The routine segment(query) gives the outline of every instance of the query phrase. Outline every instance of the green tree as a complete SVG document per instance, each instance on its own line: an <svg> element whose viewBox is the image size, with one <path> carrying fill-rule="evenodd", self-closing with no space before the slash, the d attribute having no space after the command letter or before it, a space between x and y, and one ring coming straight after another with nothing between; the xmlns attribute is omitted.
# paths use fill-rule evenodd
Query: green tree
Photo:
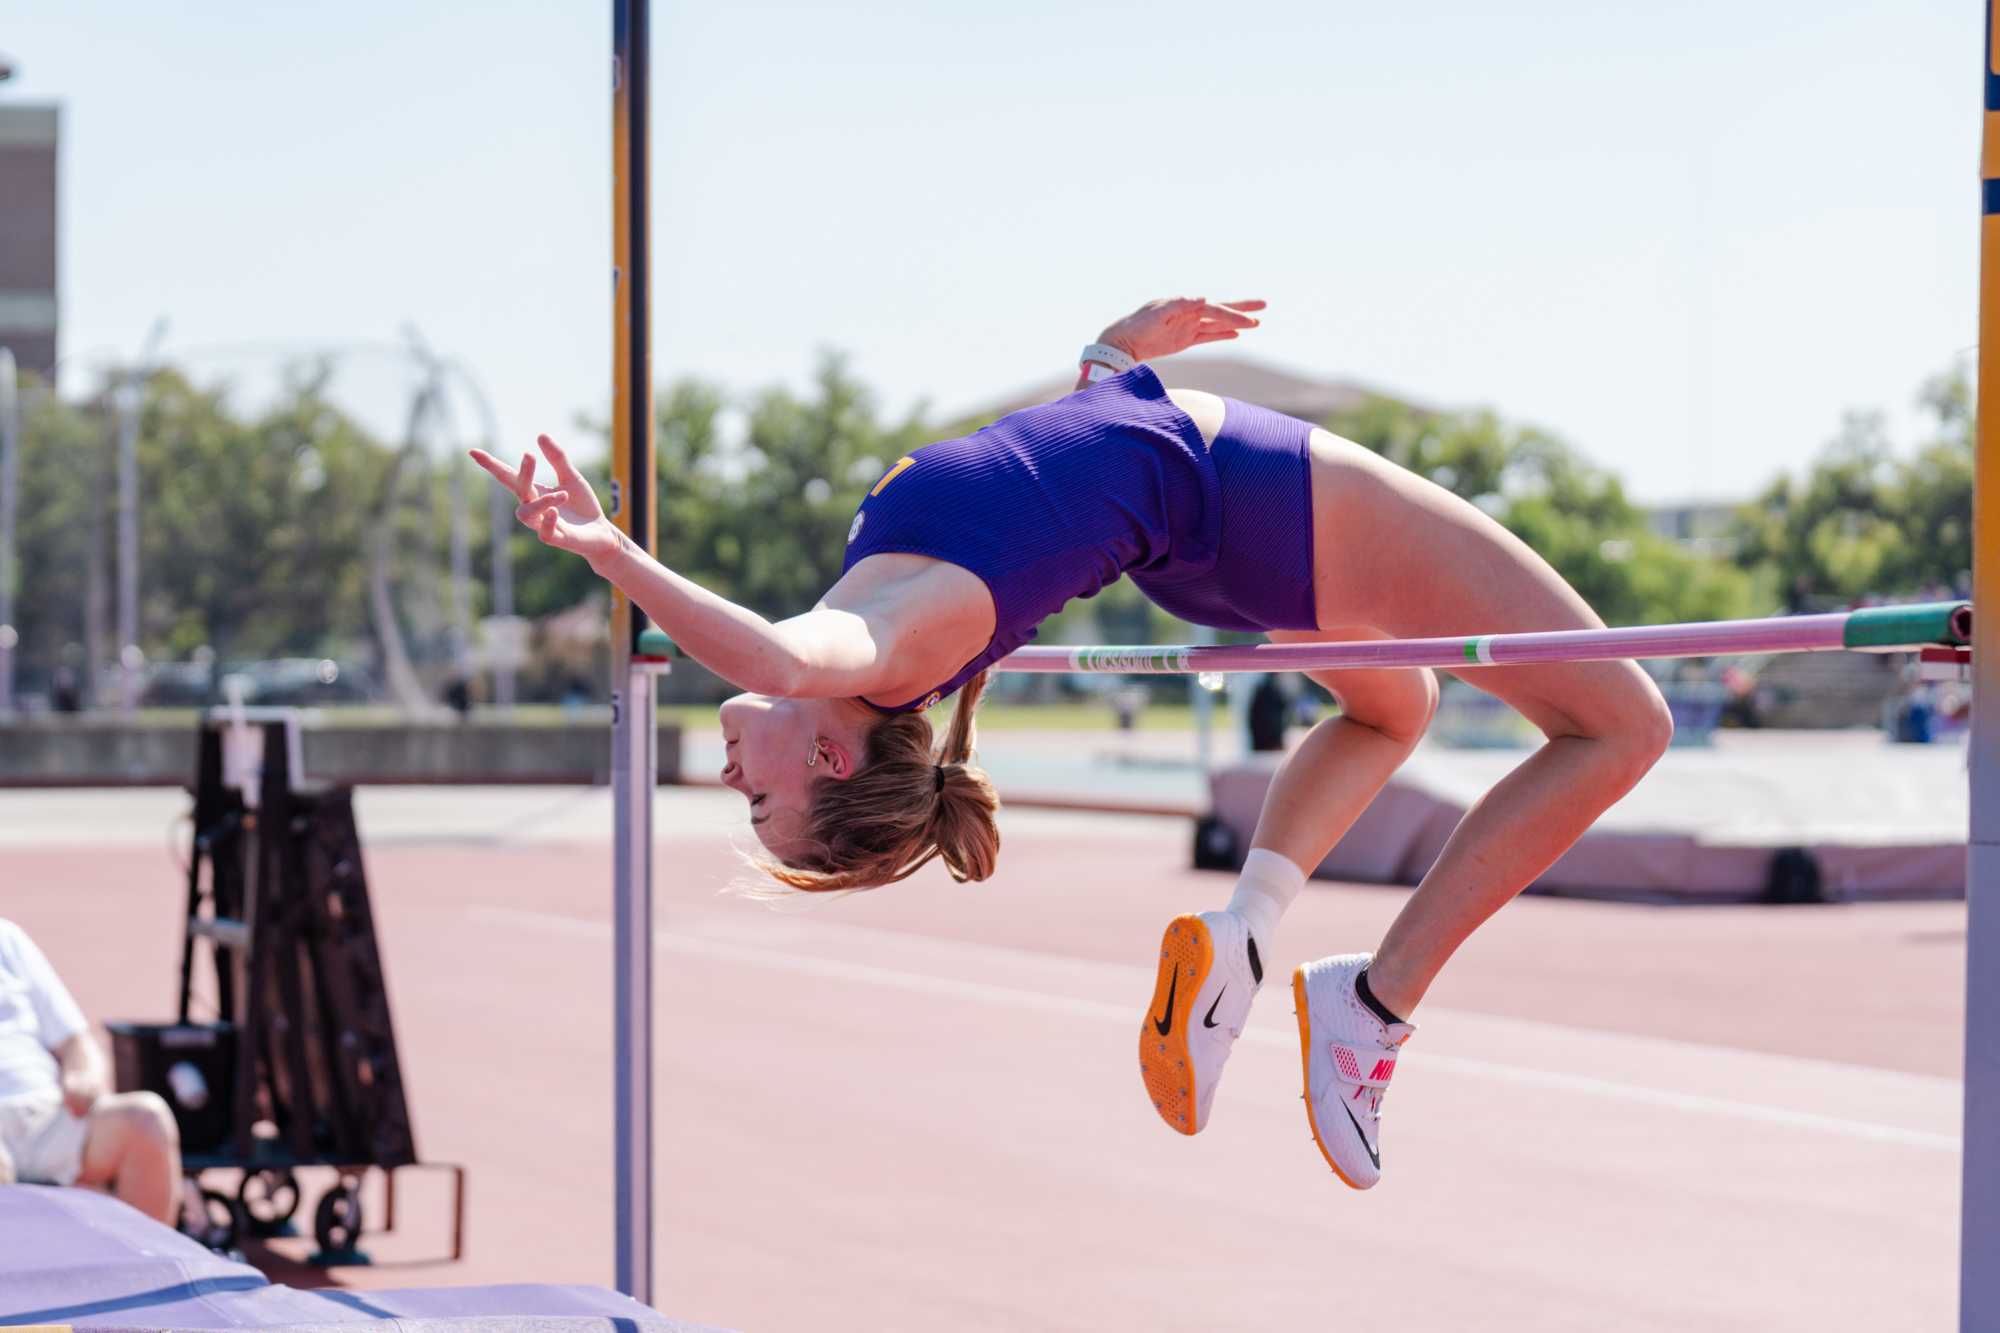
<svg viewBox="0 0 2000 1333"><path fill-rule="evenodd" d="M1736 527L1743 559L1770 568L1793 608L1850 602L1863 597L1909 595L1962 584L1970 564L1974 458L1971 387L1962 371L1934 377L1918 397L1931 422L1931 436L1909 459L1898 459L1880 413L1849 412L1838 434L1800 479L1782 475L1740 513Z"/></svg>
<svg viewBox="0 0 2000 1333"><path fill-rule="evenodd" d="M861 499L890 463L933 439L915 412L900 422L880 421L872 397L835 356L823 359L808 396L775 387L758 393L748 402L741 439L731 441L723 428L730 402L716 386L693 381L677 382L661 396L657 417L656 452L662 496L661 550L666 563L704 585L775 618L807 611L839 576L848 526Z"/></svg>
<svg viewBox="0 0 2000 1333"><path fill-rule="evenodd" d="M142 497L142 641L150 656L178 657L205 643L225 659L308 653L349 653L368 645L365 548L392 452L324 399L325 368L305 366L291 376L280 398L254 419L234 417L221 387L199 388L172 370L152 377L142 412L139 452ZM421 550L431 535L414 514L406 538Z"/></svg>
<svg viewBox="0 0 2000 1333"><path fill-rule="evenodd" d="M202 387L171 370L150 379L140 418L142 645L152 658L177 658L204 644L226 657L363 653L374 645L367 600L369 536L384 511L395 525L397 617L418 656L439 660L449 637L445 567L451 462L404 455L396 504L386 501L399 452L331 403L325 366L298 366L274 402L246 413L221 386ZM1767 609L1770 588L1840 599L1912 592L1957 581L1969 564L1973 451L1970 383L1957 372L1924 386L1928 434L1907 457L1892 449L1880 416L1855 413L1810 470L1775 481L1738 519L1736 559L1711 558L1655 535L1617 481L1548 433L1484 411L1439 414L1378 398L1328 425L1480 506L1542 553L1611 622L1728 618ZM889 420L837 356L826 356L806 391L773 388L736 400L715 385L687 379L661 391L656 418L662 558L694 579L773 617L807 610L839 575L850 518L869 486L898 458L954 431L927 428L921 411ZM90 606L108 623L112 544L108 391L70 403L33 386L25 396L17 624L29 687L63 661L79 664ZM588 567L513 530L517 609L541 618L604 594ZM1115 639L1183 637L1188 633L1123 582L1075 611ZM591 478L608 495L608 469L600 463Z"/></svg>
<svg viewBox="0 0 2000 1333"><path fill-rule="evenodd" d="M1330 429L1475 503L1501 495L1509 468L1516 464L1525 446L1541 438L1538 433L1510 428L1493 412L1441 413L1415 408L1396 399L1377 397L1328 423Z"/></svg>
<svg viewBox="0 0 2000 1333"><path fill-rule="evenodd" d="M81 667L91 593L88 582L93 547L103 553L109 478L108 425L96 404L71 404L60 399L37 380L30 378L23 384L19 499L15 554L15 624L20 636L16 660L24 684L32 689L63 663Z"/></svg>
<svg viewBox="0 0 2000 1333"><path fill-rule="evenodd" d="M140 646L152 660L181 658L206 645L224 661L273 655L366 655L374 643L366 607L366 544L378 514L393 452L326 398L327 368L308 364L291 371L277 399L253 414L234 409L224 385L201 387L171 368L149 377L140 409L137 454L140 507ZM19 538L21 661L30 689L61 662L81 667L87 615L95 599L109 657L113 542L109 390L72 405L36 386L29 391L22 440L22 496ZM417 611L418 624L435 627L444 536L443 473L423 464L411 482L409 502L396 508L399 591Z"/></svg>
<svg viewBox="0 0 2000 1333"><path fill-rule="evenodd" d="M1975 460L1973 392L1969 379L1961 368L1932 378L1919 397L1932 419L1933 435L1898 471L1894 505L1903 539L1897 558L1890 563L1885 575L1893 587L1912 590L1930 586L1969 587Z"/></svg>
<svg viewBox="0 0 2000 1333"><path fill-rule="evenodd" d="M1616 478L1588 464L1560 439L1536 427L1511 425L1489 410L1443 414L1380 397L1328 423L1330 429L1447 488L1492 515L1550 562L1608 622L1628 624L1735 617L1752 611L1754 582L1748 573L1726 562L1690 551L1650 531L1643 512L1627 498Z"/></svg>

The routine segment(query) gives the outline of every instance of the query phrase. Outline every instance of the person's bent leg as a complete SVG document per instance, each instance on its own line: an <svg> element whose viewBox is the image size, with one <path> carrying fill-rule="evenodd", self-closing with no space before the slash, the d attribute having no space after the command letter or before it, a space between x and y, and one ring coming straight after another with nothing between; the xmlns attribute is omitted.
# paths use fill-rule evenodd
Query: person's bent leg
<svg viewBox="0 0 2000 1333"><path fill-rule="evenodd" d="M1438 695L1435 677L1429 670L1399 669L1307 673L1336 696L1339 715L1319 721L1281 762L1268 787L1248 855L1226 909L1244 918L1256 939L1269 949L1282 915L1310 875L1365 810L1419 742L1435 711ZM1271 635L1274 642L1319 642L1387 637L1377 630L1349 629L1328 633L1281 632Z"/></svg>
<svg viewBox="0 0 2000 1333"><path fill-rule="evenodd" d="M1257 836L1259 844L1286 848L1313 867L1344 836L1421 739L1435 713L1438 697L1436 677L1426 669L1319 672L1313 676L1341 700L1342 716L1320 725L1291 755L1268 795ZM1328 1165L1347 1185L1364 1190L1381 1178L1374 1123L1407 1026L1372 1021L1365 1013L1367 955L1351 954L1309 962L1293 971L1292 995L1299 1028L1309 1125ZM1353 1083L1340 1081L1351 1071Z"/></svg>
<svg viewBox="0 0 2000 1333"><path fill-rule="evenodd" d="M1307 674L1334 694L1340 706L1339 715L1318 722L1280 764L1266 795L1251 846L1276 851L1308 871L1319 864L1377 795L1421 739L1437 708L1438 688L1434 674L1427 669L1362 669ZM1275 632L1270 639L1280 643L1323 642L1388 638L1385 632L1373 629L1346 629L1327 633Z"/></svg>
<svg viewBox="0 0 2000 1333"><path fill-rule="evenodd" d="M1456 673L1511 702L1542 729L1549 742L1471 809L1374 954L1356 953L1315 960L1294 972L1294 990L1311 1127L1328 1164L1351 1186L1369 1188L1381 1178L1380 1125L1383 1098L1412 1027L1407 1019L1447 960L1474 930L1560 856L1607 807L1634 784L1664 748L1672 731L1664 704L1644 673L1630 662L1472 669ZM1315 531L1322 536L1314 572L1323 622L1351 619L1406 637L1599 627L1603 623L1547 562L1479 509L1453 494L1352 444L1319 431L1313 438Z"/></svg>
<svg viewBox="0 0 2000 1333"><path fill-rule="evenodd" d="M1467 668L1453 673L1512 704L1542 730L1549 742L1471 809L1377 951L1366 980L1385 1008L1407 1017L1451 954L1471 932L1565 851L1656 759L1671 737L1671 717L1650 678L1631 661ZM1349 442L1320 431L1313 436L1315 531L1325 537L1314 566L1323 620L1342 611L1400 637L1601 628L1603 621L1542 557L1474 504Z"/></svg>
<svg viewBox="0 0 2000 1333"><path fill-rule="evenodd" d="M1436 683L1427 670L1378 670L1319 677L1341 699L1342 716L1319 723L1283 762L1266 797L1250 852L1229 903L1221 910L1180 916L1169 923L1160 948L1155 989L1139 1033L1140 1067L1149 1097L1164 1121L1184 1134L1202 1130L1225 1063L1264 977L1262 955L1270 948L1280 916L1302 888L1305 877L1365 808L1421 736L1436 704ZM1326 633L1273 635L1287 640L1380 637L1379 630L1344 630Z"/></svg>
<svg viewBox="0 0 2000 1333"><path fill-rule="evenodd" d="M181 1169L178 1130L170 1110L162 1098L147 1091L104 1096L90 1111L78 1184L108 1187L115 1196L140 1211L171 1226L179 1207Z"/></svg>
<svg viewBox="0 0 2000 1333"><path fill-rule="evenodd" d="M1643 777L1672 740L1672 718L1655 685L1630 661L1490 669L1465 676L1510 703L1544 731L1546 743L1470 808L1384 937L1366 974L1374 995L1396 1016L1410 1015L1448 959L1473 931L1552 865L1611 806Z"/></svg>

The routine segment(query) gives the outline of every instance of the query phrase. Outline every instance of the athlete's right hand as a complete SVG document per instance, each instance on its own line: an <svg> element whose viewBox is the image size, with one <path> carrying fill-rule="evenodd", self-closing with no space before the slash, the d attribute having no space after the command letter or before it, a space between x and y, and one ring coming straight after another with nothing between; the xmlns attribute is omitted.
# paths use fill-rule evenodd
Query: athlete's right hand
<svg viewBox="0 0 2000 1333"><path fill-rule="evenodd" d="M533 454L524 454L517 469L480 450L470 450L471 457L521 501L515 516L546 544L576 553L598 567L618 554L624 545L622 535L606 516L586 479L574 468L564 451L547 435L538 436L538 446L552 468L557 484L554 488L534 483L536 463Z"/></svg>

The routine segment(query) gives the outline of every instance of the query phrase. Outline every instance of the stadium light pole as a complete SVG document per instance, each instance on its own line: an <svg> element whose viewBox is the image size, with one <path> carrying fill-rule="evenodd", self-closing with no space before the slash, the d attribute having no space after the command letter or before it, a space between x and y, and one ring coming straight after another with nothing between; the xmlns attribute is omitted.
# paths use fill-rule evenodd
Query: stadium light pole
<svg viewBox="0 0 2000 1333"><path fill-rule="evenodd" d="M0 718L12 713L14 706L14 652L19 634L13 622L16 575L15 552L15 531L18 496L20 418L16 362L12 350L0 345Z"/></svg>
<svg viewBox="0 0 2000 1333"><path fill-rule="evenodd" d="M19 410L17 366L12 350L0 345L0 718L12 713L14 706L14 653L19 634L13 623L15 571L15 529L18 488ZM0 52L0 82L11 80L16 70L12 58Z"/></svg>
<svg viewBox="0 0 2000 1333"><path fill-rule="evenodd" d="M413 361L422 368L427 382L422 392L430 398L431 422L447 436L445 453L449 489L448 582L448 630L452 675L469 685L468 659L472 644L467 474L470 466L451 444L450 400L446 389L447 365L430 346L414 323L406 321L402 329ZM495 448L494 441L484 447Z"/></svg>
<svg viewBox="0 0 2000 1333"><path fill-rule="evenodd" d="M513 583L510 540L517 527L513 514L514 500L503 487L488 487L489 504L488 515L490 558L490 615L501 622L514 620ZM479 414L484 449L498 453L503 438L491 401L479 377L459 361L448 362L447 369L459 379ZM494 706L509 710L516 704L516 666L503 651L494 667Z"/></svg>
<svg viewBox="0 0 2000 1333"><path fill-rule="evenodd" d="M1960 1328L1966 1333L2000 1329L2000 1264L1995 1264L1993 1247L2000 1242L2000 616L1974 617L1974 705L1969 760L1971 790L1967 888L1967 984L1961 1251ZM1987 0L1984 50L1980 298L1974 514L1974 603L2000 608L2000 406L1987 389L2000 384L2000 28L1995 25L1995 0Z"/></svg>
<svg viewBox="0 0 2000 1333"><path fill-rule="evenodd" d="M152 371L153 360L168 328L163 316L154 322L138 361L126 370L119 385L117 435L117 589L116 636L120 686L120 707L128 712L136 706L141 659L139 645L139 554L137 440L145 384Z"/></svg>
<svg viewBox="0 0 2000 1333"><path fill-rule="evenodd" d="M612 632L612 790L614 810L614 1183L617 1289L643 1303L653 1301L653 1040L652 809L658 774L655 677L665 666L639 649L646 617L628 598L614 592ZM642 551L654 551L656 530L654 437L650 331L649 203L649 0L613 0L613 358L611 519Z"/></svg>

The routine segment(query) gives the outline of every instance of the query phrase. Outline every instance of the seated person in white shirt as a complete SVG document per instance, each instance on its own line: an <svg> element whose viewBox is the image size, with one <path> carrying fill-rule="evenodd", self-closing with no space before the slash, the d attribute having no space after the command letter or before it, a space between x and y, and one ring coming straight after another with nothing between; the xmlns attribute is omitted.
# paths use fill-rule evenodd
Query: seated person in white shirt
<svg viewBox="0 0 2000 1333"><path fill-rule="evenodd" d="M181 1184L178 1130L168 1105L153 1092L107 1093L106 1059L79 1007L38 948L18 925L0 918L0 1183L76 1184L107 1189L123 1201L170 1226L176 1224Z"/></svg>

